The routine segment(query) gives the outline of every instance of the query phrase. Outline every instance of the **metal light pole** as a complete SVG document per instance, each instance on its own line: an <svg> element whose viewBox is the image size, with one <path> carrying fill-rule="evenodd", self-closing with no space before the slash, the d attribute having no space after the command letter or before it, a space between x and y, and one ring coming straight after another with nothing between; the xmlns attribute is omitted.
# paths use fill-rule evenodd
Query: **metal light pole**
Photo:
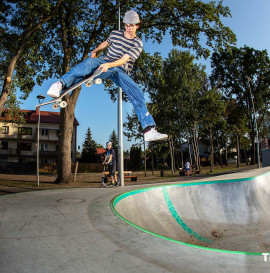
<svg viewBox="0 0 270 273"><path fill-rule="evenodd" d="M122 90L119 86L118 89L118 174L120 182L122 187L124 187L124 178L123 171L124 167L123 160L123 126L122 107ZM121 30L120 13L120 0L118 0L118 28L119 32Z"/></svg>
<svg viewBox="0 0 270 273"><path fill-rule="evenodd" d="M40 107L37 107L38 111L38 121L37 138L37 184L39 187L39 138L40 122ZM46 97L42 95L38 95L37 98L39 102L40 105L44 100L45 98Z"/></svg>
<svg viewBox="0 0 270 273"><path fill-rule="evenodd" d="M258 129L257 125L257 121L255 109L253 98L252 89L251 90L250 79L251 81L250 77L247 76L247 78L249 86L251 99L252 103L254 119L255 123L256 136L257 144L257 156L258 164L258 168L260 168L260 157L259 142Z"/></svg>

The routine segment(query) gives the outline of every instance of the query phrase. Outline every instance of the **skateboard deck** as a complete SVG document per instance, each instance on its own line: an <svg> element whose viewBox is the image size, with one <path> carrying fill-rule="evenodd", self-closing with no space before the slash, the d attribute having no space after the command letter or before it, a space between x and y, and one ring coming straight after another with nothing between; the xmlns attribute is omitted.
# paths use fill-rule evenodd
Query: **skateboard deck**
<svg viewBox="0 0 270 273"><path fill-rule="evenodd" d="M53 103L53 109L64 108L67 106L67 102L65 101L63 101L63 97L70 93L72 91L80 86L85 83L87 87L90 87L93 83L100 84L101 84L102 80L100 78L96 78L102 73L102 69L98 69L100 70L95 70L94 73L82 80L66 89L63 90L58 98L55 98L48 102L40 103L42 104L37 105L37 107L39 107L51 104Z"/></svg>

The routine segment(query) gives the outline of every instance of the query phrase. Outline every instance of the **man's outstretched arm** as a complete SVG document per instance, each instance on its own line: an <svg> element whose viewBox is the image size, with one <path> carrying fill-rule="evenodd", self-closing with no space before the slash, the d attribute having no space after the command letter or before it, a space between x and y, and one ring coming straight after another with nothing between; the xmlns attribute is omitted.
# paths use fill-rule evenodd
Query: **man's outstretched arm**
<svg viewBox="0 0 270 273"><path fill-rule="evenodd" d="M106 41L102 42L95 50L93 50L91 54L91 58L97 58L97 54L99 51L103 51L105 49L109 46L109 43Z"/></svg>

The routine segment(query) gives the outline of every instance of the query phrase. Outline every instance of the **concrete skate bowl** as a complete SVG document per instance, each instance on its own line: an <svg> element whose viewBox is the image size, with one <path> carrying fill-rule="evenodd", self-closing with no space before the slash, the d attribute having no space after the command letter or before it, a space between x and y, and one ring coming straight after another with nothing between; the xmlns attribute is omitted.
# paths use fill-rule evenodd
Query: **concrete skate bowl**
<svg viewBox="0 0 270 273"><path fill-rule="evenodd" d="M270 252L270 171L259 176L239 179L178 184L141 189L125 193L118 196L112 201L112 207L115 213L122 219L133 226L152 235L174 242L198 248L221 252L251 255L262 255L263 252Z"/></svg>

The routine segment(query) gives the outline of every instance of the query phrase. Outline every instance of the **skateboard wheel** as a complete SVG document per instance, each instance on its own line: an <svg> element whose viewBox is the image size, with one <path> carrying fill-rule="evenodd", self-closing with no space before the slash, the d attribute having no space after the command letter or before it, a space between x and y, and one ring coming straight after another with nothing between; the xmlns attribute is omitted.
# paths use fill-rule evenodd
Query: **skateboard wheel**
<svg viewBox="0 0 270 273"><path fill-rule="evenodd" d="M86 87L90 87L92 85L92 81L88 81L85 83Z"/></svg>
<svg viewBox="0 0 270 273"><path fill-rule="evenodd" d="M65 101L61 101L60 104L60 108L65 108L67 106L67 102Z"/></svg>
<svg viewBox="0 0 270 273"><path fill-rule="evenodd" d="M54 103L52 107L55 111L56 110L59 108L59 103Z"/></svg>
<svg viewBox="0 0 270 273"><path fill-rule="evenodd" d="M103 81L99 78L98 77L95 81L95 84L101 84L102 82Z"/></svg>

